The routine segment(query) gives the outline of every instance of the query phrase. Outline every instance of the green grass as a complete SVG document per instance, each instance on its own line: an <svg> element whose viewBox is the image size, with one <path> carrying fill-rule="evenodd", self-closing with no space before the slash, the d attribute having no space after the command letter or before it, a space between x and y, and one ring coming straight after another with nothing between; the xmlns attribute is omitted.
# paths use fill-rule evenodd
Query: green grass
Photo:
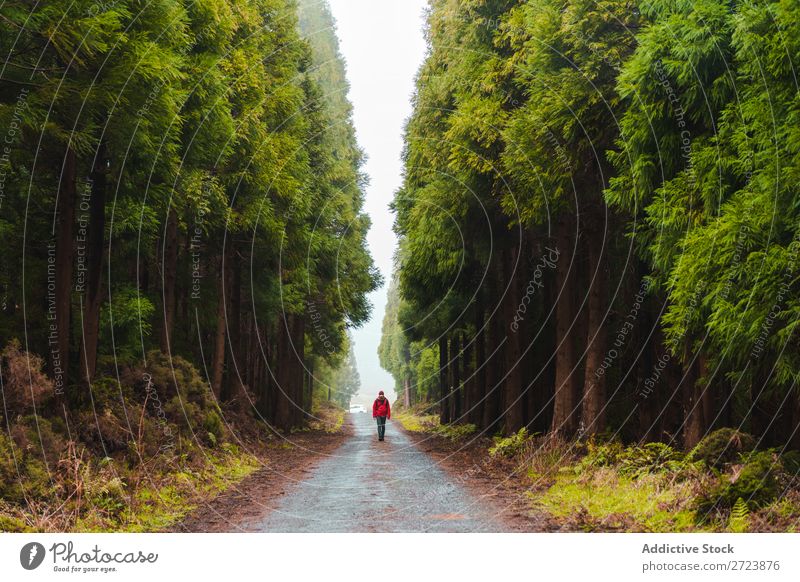
<svg viewBox="0 0 800 582"><path fill-rule="evenodd" d="M130 497L124 487L115 494L121 509L118 513L90 511L76 522L74 531L81 532L115 531L120 532L140 532L157 531L169 528L206 500L243 479L262 466L255 456L241 451L235 446L226 444L218 451L207 453L201 466L163 474L155 478L156 484L150 484L145 476ZM95 498L93 505L99 503Z"/></svg>
<svg viewBox="0 0 800 582"><path fill-rule="evenodd" d="M634 479L618 475L613 469L602 469L594 472L589 477L570 474L566 470L556 476L552 485L543 493L530 493L534 506L560 518L580 517L582 529L618 529L663 532L697 531L694 512L688 508L691 498L690 487L684 483L670 485L658 476Z"/></svg>
<svg viewBox="0 0 800 582"><path fill-rule="evenodd" d="M335 433L340 431L344 423L345 415L345 410L336 404L320 397L314 399L312 407L312 414L316 418L309 423L309 429L322 430L329 433Z"/></svg>
<svg viewBox="0 0 800 582"><path fill-rule="evenodd" d="M438 415L430 414L418 414L413 411L404 410L402 411L396 411L392 416L393 420L399 422L404 429L413 432L433 432L439 425L439 419Z"/></svg>
<svg viewBox="0 0 800 582"><path fill-rule="evenodd" d="M445 425L440 425L432 429L434 433L452 440L457 440L468 437L476 432L477 428L475 424L449 424Z"/></svg>

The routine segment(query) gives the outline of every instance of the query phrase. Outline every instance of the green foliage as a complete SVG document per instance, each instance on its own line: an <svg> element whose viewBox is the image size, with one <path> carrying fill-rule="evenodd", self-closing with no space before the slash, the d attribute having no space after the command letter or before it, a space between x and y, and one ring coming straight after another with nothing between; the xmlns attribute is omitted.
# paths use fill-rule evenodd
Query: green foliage
<svg viewBox="0 0 800 582"><path fill-rule="evenodd" d="M705 462L709 467L720 468L737 460L741 454L751 452L755 446L755 439L749 434L730 428L723 428L707 434L690 452L687 457L691 459Z"/></svg>
<svg viewBox="0 0 800 582"><path fill-rule="evenodd" d="M616 464L625 451L624 447L619 441L613 440L607 442L597 441L592 439L587 442L587 453L581 461L581 466L590 467L600 467L609 466Z"/></svg>
<svg viewBox="0 0 800 582"><path fill-rule="evenodd" d="M454 441L463 439L475 433L478 428L473 424L447 424L438 426L434 429L434 433Z"/></svg>
<svg viewBox="0 0 800 582"><path fill-rule="evenodd" d="M540 494L531 494L533 505L567 521L572 527L586 531L609 531L682 532L695 530L694 515L689 506L691 491L687 485L682 484L666 487L654 477L638 479L618 475L606 468L592 473L587 478L565 473L559 475L546 491Z"/></svg>
<svg viewBox="0 0 800 582"><path fill-rule="evenodd" d="M523 427L515 433L507 437L494 437L494 445L489 450L490 457L495 457L499 456L509 458L516 457L525 451L530 439L527 429Z"/></svg>
<svg viewBox="0 0 800 582"><path fill-rule="evenodd" d="M382 333L378 351L381 366L389 372L395 380L395 392L399 395L403 394L406 382L408 382L411 402L429 402L437 396L439 385L439 345L425 340L411 341L409 328L405 328L401 320L401 312L406 311L410 308L409 303L401 298L400 291L399 271L395 269L388 289L386 310L382 324Z"/></svg>
<svg viewBox="0 0 800 582"><path fill-rule="evenodd" d="M589 440L587 444L587 453L576 466L576 471L579 473L605 467L612 467L621 474L633 478L638 478L649 474L668 473L679 473L686 467L684 460L684 454L663 443L647 443L641 446L633 445L625 448L619 441L600 442Z"/></svg>
<svg viewBox="0 0 800 582"><path fill-rule="evenodd" d="M203 423L203 427L207 432L212 445L214 446L222 440L224 435L224 429L223 422L219 414L214 410L212 409L207 411Z"/></svg>
<svg viewBox="0 0 800 582"><path fill-rule="evenodd" d="M119 476L101 475L100 478L92 482L85 492L88 501L94 510L102 512L112 519L118 518L128 507L130 501L128 492L125 484Z"/></svg>
<svg viewBox="0 0 800 582"><path fill-rule="evenodd" d="M18 518L0 514L0 533L26 533L30 531L30 528L26 525L24 521Z"/></svg>
<svg viewBox="0 0 800 582"><path fill-rule="evenodd" d="M153 399L157 396L162 403L178 396L182 400L200 405L205 409L213 409L217 406L213 404L209 385L202 377L193 364L181 357L170 357L158 351L148 352L147 367L131 369L126 377L131 379L137 389L137 394L141 397L148 396Z"/></svg>
<svg viewBox="0 0 800 582"><path fill-rule="evenodd" d="M784 471L789 475L795 477L800 476L800 451L787 451L781 455L781 460Z"/></svg>
<svg viewBox="0 0 800 582"><path fill-rule="evenodd" d="M574 462L576 456L575 445L560 438L548 435L538 439L529 446L530 453L526 455L523 464L527 471L528 477L537 484L543 479L546 481L554 477L561 472L570 470L570 463ZM583 471L579 463L573 468L576 473Z"/></svg>
<svg viewBox="0 0 800 582"><path fill-rule="evenodd" d="M6 133L0 171L0 234L7 251L0 255L0 338L27 337L30 345L4 344L0 368L10 436L0 435L0 491L3 523L23 513L41 529L146 529L167 526L199 500L256 468L256 460L229 447L228 414L245 435L260 435L247 410L252 395L270 424L302 425L304 414L277 419L275 370L281 371L293 391L298 377L319 362L329 369L338 399L346 402L360 385L347 331L366 322L372 309L366 296L381 283L365 244L370 222L363 209L365 179L332 19L324 3L302 1L302 23L293 0L135 0L26 3L13 0L0 5L0 48L7 66L0 72L0 124ZM298 390L289 396L310 412L311 400ZM291 320L291 354L282 326ZM45 288L59 296L42 299ZM59 420L66 407L69 426ZM63 387L64 398L52 398Z"/></svg>
<svg viewBox="0 0 800 582"><path fill-rule="evenodd" d="M608 275L619 290L646 280L648 296L637 309L659 333L646 339L667 364L660 382L672 381L678 372L730 409L728 425L767 432L753 437L772 446L787 442L800 360L790 346L800 318L796 279L800 212L795 188L799 174L795 58L800 52L800 8L787 0L710 0L636 3L580 0L456 2L432 1L425 30L429 53L418 74L413 111L405 129L404 180L393 201L400 244L379 353L399 388L410 381L419 395L448 391L447 380L437 387L434 345L464 332L473 341L495 306L507 313L522 304L530 330L522 329L520 344L481 337L501 359L538 343L559 362L573 357L556 349L544 331L555 314L556 345L563 345L558 318L574 322L580 308L551 309L550 299L534 295L524 303L503 293L529 280L531 256L554 239L578 257L602 245L608 266L592 265L567 284L585 289L603 311L621 295L592 287ZM665 441L684 438L687 450L720 418L716 410L698 412L696 396L687 391L678 398L686 419L672 414L654 398L637 404L664 418L646 436ZM584 395L602 399L603 423L629 422L613 428L632 440L645 436L635 423L629 389L589 391L586 377L577 380L572 409ZM539 365L510 369L496 388L521 408L520 385L546 381ZM720 467L751 447L746 442L720 446L709 439L690 457ZM628 363L640 380L654 374L648 357L633 360L627 345L604 379L608 383ZM594 343L590 337L577 337L578 352L604 351L616 323L613 314ZM516 428L536 417L547 427L549 411L512 410L506 419ZM765 427L754 419L754 411L781 419ZM561 284L571 276L556 268L555 279ZM601 432L610 427L589 424L590 431ZM558 398L553 415L563 415Z"/></svg>
<svg viewBox="0 0 800 582"><path fill-rule="evenodd" d="M52 493L52 485L47 467L37 456L33 443L27 442L20 446L4 434L0 434L0 498L7 502L20 504L43 499Z"/></svg>
<svg viewBox="0 0 800 582"><path fill-rule="evenodd" d="M325 399L329 397L331 402L341 408L349 408L350 401L354 395L358 394L361 388L361 382L356 360L352 338L348 330L345 337L345 342L341 352L337 352L340 359L331 361L333 358L314 358L314 373L316 389L320 391Z"/></svg>
<svg viewBox="0 0 800 582"><path fill-rule="evenodd" d="M619 458L619 469L621 473L635 478L648 474L680 471L683 467L684 454L663 443L648 443L640 447L628 447Z"/></svg>
<svg viewBox="0 0 800 582"><path fill-rule="evenodd" d="M395 410L392 415L394 420L400 423L404 429L413 432L428 432L435 431L440 427L438 415L421 413L414 410Z"/></svg>
<svg viewBox="0 0 800 582"><path fill-rule="evenodd" d="M780 491L777 478L780 467L773 452L769 451L759 451L742 455L741 460L742 464L735 468L733 475L724 475L697 499L697 513L700 520L706 520L716 512L732 509L740 498L750 508L756 508L761 507L774 500Z"/></svg>
<svg viewBox="0 0 800 582"><path fill-rule="evenodd" d="M749 519L750 511L747 503L742 498L738 498L731 509L728 525L729 530L734 533L742 533L748 531L749 525Z"/></svg>
<svg viewBox="0 0 800 582"><path fill-rule="evenodd" d="M105 305L101 313L101 320L100 329L104 331L101 337L101 346L114 347L113 353L102 354L114 358L118 364L125 364L132 363L140 353L142 340L150 335L152 330L151 320L155 312L155 306L149 298L141 294L138 289L126 286L116 289L109 304Z"/></svg>

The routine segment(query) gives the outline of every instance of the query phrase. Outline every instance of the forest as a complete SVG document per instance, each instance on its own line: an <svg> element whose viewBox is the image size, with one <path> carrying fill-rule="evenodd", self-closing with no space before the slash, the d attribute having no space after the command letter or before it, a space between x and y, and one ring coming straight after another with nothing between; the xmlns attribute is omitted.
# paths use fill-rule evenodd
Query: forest
<svg viewBox="0 0 800 582"><path fill-rule="evenodd" d="M800 320L800 103L795 64L800 56L800 4L794 0L430 0L425 16L426 48L404 131L400 188L380 194L391 207L398 242L377 355L396 383L388 436L377 445L372 418L343 411L361 388L352 334L373 315L369 296L385 283L367 245L365 152L358 145L346 71L329 6L316 0L9 0L0 5L0 294L0 531L210 531L251 521L257 531L384 531L465 531L480 524L463 518L455 497L488 512L496 488L521 519L489 531L796 531L800 513L800 352L794 330ZM271 522L253 507L288 502ZM392 471L373 477L377 455L387 455ZM377 511L396 512L398 520L374 524ZM247 495L228 492L253 474ZM304 512L312 517L300 524L278 518ZM320 522L319 512L345 517Z"/></svg>
<svg viewBox="0 0 800 582"><path fill-rule="evenodd" d="M710 433L725 427L753 435L757 446L783 452L800 448L799 341L794 334L800 307L797 255L800 250L797 60L800 55L800 5L790 0L528 0L433 0L427 18L428 55L415 83L414 112L405 129L404 182L392 201L400 240L379 353L406 405L421 403L434 410L442 424L471 425L485 435L546 434L572 439L616 438L625 443L660 442L688 452Z"/></svg>
<svg viewBox="0 0 800 582"><path fill-rule="evenodd" d="M200 458L216 446L234 462L243 432L288 433L317 420L312 403L324 399L345 407L359 388L349 333L368 319L371 307L365 296L382 282L365 245L370 221L363 211L363 155L355 140L343 63L327 5L309 0L109 0L47 1L11 0L0 5L0 129L3 133L0 166L0 297L0 327L2 402L0 442L0 529L117 527L134 505L135 485L159 467L187 472L187 455Z"/></svg>

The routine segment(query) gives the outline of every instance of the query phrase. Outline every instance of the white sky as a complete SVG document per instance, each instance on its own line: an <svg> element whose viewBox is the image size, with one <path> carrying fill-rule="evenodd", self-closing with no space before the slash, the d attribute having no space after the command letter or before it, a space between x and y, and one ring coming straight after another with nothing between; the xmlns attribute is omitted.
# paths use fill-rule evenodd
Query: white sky
<svg viewBox="0 0 800 582"><path fill-rule="evenodd" d="M369 249L387 284L370 296L373 307L372 320L354 332L355 352L362 385L361 398L352 401L370 404L380 388L392 396L394 383L390 375L380 367L377 354L396 239L392 230L393 218L388 206L401 183L402 166L401 161L403 124L410 115L415 75L424 58L426 49L423 34L425 0L328 0L336 23L341 52L346 62L350 90L349 96L354 108L354 122L358 140L368 157L364 168L371 181L366 193L365 210L372 218L372 227L368 236Z"/></svg>

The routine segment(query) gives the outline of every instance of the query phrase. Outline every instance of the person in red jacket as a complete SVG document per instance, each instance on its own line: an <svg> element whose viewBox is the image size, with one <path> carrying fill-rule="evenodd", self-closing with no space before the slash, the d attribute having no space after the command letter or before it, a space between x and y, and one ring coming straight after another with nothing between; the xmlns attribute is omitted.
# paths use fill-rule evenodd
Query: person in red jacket
<svg viewBox="0 0 800 582"><path fill-rule="evenodd" d="M387 418L391 418L391 414L389 401L385 396L383 391L381 390L373 404L373 418L377 419L378 440L383 441L384 439L386 422Z"/></svg>

